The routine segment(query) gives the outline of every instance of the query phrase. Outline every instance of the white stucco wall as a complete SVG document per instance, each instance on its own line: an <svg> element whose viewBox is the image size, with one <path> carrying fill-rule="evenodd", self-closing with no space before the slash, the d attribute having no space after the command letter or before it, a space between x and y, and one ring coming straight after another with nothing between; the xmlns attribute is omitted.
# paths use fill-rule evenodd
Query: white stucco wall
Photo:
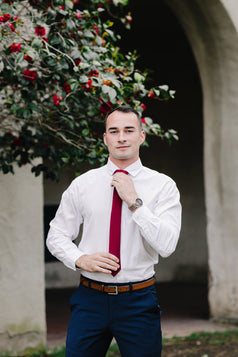
<svg viewBox="0 0 238 357"><path fill-rule="evenodd" d="M207 226L207 232L209 260L209 299L211 316L217 319L227 319L238 320L238 222L237 218L238 206L238 162L237 158L238 150L238 103L237 99L238 93L238 39L237 35L238 7L237 1L226 0L222 1L214 0L205 1L199 0L175 0L171 1L166 0L166 2L176 14L187 35L195 56L201 77L204 103L204 132L205 136L204 149L204 162Z"/></svg>
<svg viewBox="0 0 238 357"><path fill-rule="evenodd" d="M33 347L39 344L45 344L46 324L45 325L44 271L43 234L43 197L42 178L35 178L30 171L30 166L19 168L15 168L15 176L10 174L6 175L0 174L0 279L0 351L4 351L9 350L18 352L23 350L27 347Z"/></svg>

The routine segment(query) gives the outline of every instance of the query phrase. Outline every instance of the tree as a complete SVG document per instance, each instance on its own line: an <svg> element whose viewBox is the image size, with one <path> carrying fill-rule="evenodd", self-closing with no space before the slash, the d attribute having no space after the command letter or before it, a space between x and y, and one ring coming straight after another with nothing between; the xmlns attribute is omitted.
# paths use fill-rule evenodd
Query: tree
<svg viewBox="0 0 238 357"><path fill-rule="evenodd" d="M0 135L0 169L5 174L14 173L13 164L22 165L31 164L33 173L37 176L43 171L46 178L58 179L61 168L69 165L77 170L82 162L93 164L97 161L104 164L106 156L106 150L102 140L102 135L104 128L104 116L111 109L121 104L128 104L138 110L141 114L143 126L147 134L152 134L170 140L178 138L173 129L165 131L149 117L144 117L144 109L143 98L148 97L154 100L169 100L175 93L165 85L159 85L153 88L146 88L147 72L140 72L135 66L137 56L135 52L123 55L117 45L118 36L113 29L114 21L121 21L128 29L132 19L131 15L124 13L128 0L93 0L84 2L77 0L40 0L18 1L4 0L0 7L1 48L2 55L0 59L1 106ZM41 158L41 163L35 163L35 158Z"/></svg>

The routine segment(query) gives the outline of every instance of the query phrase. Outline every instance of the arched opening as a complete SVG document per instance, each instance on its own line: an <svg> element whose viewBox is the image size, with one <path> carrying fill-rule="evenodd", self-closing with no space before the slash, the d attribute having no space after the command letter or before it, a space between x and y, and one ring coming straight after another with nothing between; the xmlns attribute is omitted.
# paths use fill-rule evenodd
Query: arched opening
<svg viewBox="0 0 238 357"><path fill-rule="evenodd" d="M238 198L237 180L238 174L237 153L238 149L237 136L238 131L237 122L238 109L237 98L238 63L237 58L238 49L237 34L237 18L233 15L237 13L237 4L231 2L212 0L206 2L199 0L190 1L186 0L181 1L177 0L172 1L164 0L174 13L181 24L187 36L197 62L201 80L203 97L204 139L204 162L205 196L207 224L208 259L209 269L209 298L210 316L219 320L237 320L238 316L237 288L238 280L238 267L232 263L238 259L238 242L237 238L238 224L237 218Z"/></svg>
<svg viewBox="0 0 238 357"><path fill-rule="evenodd" d="M176 91L175 99L168 103L159 102L152 99L147 99L145 116L151 116L165 128L173 128L177 130L179 135L179 141L170 145L155 138L149 139L150 146L141 150L141 156L143 164L171 176L176 182L180 190L183 209L183 222L180 240L176 252L170 257L166 259L161 259L156 270L160 289L159 298L164 308L169 311L176 306L177 312L185 312L185 306L190 315L196 310L197 316L208 316L207 290L208 268L204 188L203 167L203 135L202 90L197 66L190 45L182 28L175 16L163 1L144 0L132 0L129 7L133 17L132 27L130 31L123 31L120 47L125 52L135 48L139 53L138 66L142 69L148 68L153 71L150 76L152 84L167 84ZM196 291L197 299L192 298ZM175 303L174 296L175 293L177 298ZM173 297L170 302L169 296Z"/></svg>

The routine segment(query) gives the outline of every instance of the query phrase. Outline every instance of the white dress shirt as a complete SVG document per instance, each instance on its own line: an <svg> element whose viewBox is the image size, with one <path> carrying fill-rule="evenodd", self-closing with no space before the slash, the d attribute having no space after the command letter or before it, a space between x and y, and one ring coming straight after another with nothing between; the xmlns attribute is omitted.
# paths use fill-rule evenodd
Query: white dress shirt
<svg viewBox="0 0 238 357"><path fill-rule="evenodd" d="M83 275L91 279L104 282L115 283L133 282L147 279L154 275L154 265L158 263L158 254L165 258L175 251L179 236L181 224L181 209L179 192L174 181L167 176L143 166L140 159L125 169L133 180L138 197L143 200L143 206L132 213L125 202L122 203L121 234L121 271L114 277L110 274L88 272L81 270ZM109 159L107 165L97 169L93 169L75 179L64 193L55 217L51 222L46 244L51 253L60 260L68 267L75 270L75 262L83 253L88 255L98 252L108 252L109 246L109 233L113 191L111 184L113 174L117 168ZM83 224L83 233L78 248L73 241L77 238L81 224Z"/></svg>

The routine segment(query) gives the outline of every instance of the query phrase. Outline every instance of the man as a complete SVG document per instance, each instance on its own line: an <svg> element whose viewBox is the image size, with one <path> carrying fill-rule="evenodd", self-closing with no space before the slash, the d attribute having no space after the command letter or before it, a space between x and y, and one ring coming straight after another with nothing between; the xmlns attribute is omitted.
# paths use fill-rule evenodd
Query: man
<svg viewBox="0 0 238 357"><path fill-rule="evenodd" d="M134 109L121 105L106 116L106 129L104 140L109 152L109 159L107 165L91 170L75 179L64 193L58 210L51 224L47 240L47 245L51 253L71 269L79 268L81 272L81 284L70 300L72 314L69 324L66 345L66 357L104 357L114 335L118 344L122 357L161 357L161 342L160 309L157 302L154 280L154 266L158 261L158 256L167 257L175 250L180 233L181 211L179 193L173 180L167 176L142 166L139 156L139 149L145 138L145 133L142 129L140 116ZM115 216L115 209L114 195L120 198L120 222ZM77 237L81 223L83 226L83 234L78 248L72 241Z"/></svg>

